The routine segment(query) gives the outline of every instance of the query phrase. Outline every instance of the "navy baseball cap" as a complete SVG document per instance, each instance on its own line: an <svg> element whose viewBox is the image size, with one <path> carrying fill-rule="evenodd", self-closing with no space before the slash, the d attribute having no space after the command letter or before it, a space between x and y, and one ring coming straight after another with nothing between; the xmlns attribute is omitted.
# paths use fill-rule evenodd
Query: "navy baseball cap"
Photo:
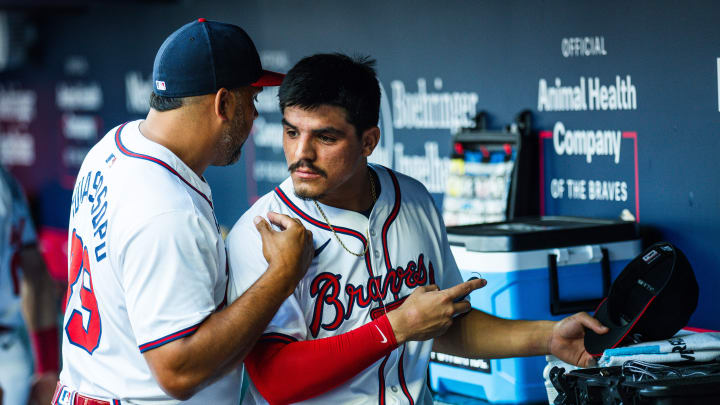
<svg viewBox="0 0 720 405"><path fill-rule="evenodd" d="M170 35L161 46L156 55L153 68L153 91L156 95L168 97L184 97L211 94L222 88L232 89L244 86L277 86L281 84L284 74L263 70L258 53L251 39L243 29L235 25L200 18L185 25Z"/></svg>
<svg viewBox="0 0 720 405"><path fill-rule="evenodd" d="M605 300L600 305L593 316L610 329L606 334L598 334L587 328L584 339L585 348L590 354L597 357L602 355L604 350L635 343L668 339L686 325L697 306L699 295L699 287L692 268L687 258L680 249L667 242L659 242L649 247L627 265L613 283Z"/></svg>

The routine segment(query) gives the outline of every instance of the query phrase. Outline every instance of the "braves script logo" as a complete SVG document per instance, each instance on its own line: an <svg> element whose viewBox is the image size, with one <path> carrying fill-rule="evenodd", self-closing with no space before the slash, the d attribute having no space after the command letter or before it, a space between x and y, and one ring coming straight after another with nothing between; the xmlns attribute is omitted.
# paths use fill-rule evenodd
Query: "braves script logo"
<svg viewBox="0 0 720 405"><path fill-rule="evenodd" d="M348 283L344 286L344 291L347 298L347 309L340 298L342 275L325 272L318 274L312 281L310 291L311 297L315 298L313 318L310 327L312 336L317 338L320 328L330 331L338 328L344 320L349 319L355 305L364 308L375 302L382 303L389 291L397 301L403 284L410 289L430 283L434 283L434 270L433 265L429 260L426 268L424 255L420 254L416 262L411 260L405 267L398 267L389 271L386 275L369 278L366 285L355 285ZM330 323L322 323L324 309L329 306L335 312L335 316Z"/></svg>

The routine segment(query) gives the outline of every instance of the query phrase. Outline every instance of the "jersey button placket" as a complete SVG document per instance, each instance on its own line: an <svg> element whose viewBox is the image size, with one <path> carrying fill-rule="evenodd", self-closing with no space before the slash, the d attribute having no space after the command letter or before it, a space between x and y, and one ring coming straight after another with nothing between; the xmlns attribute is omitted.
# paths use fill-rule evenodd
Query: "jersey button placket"
<svg viewBox="0 0 720 405"><path fill-rule="evenodd" d="M368 221L368 238L369 238L368 242L369 246L368 247L371 252L371 256L374 258L373 263L373 267L379 271L381 265L380 261L381 257L381 252L378 247L378 245L375 241L375 237L378 233L375 231L373 222L370 218Z"/></svg>
<svg viewBox="0 0 720 405"><path fill-rule="evenodd" d="M399 405L403 403L407 403L407 400L403 401L401 397L397 394L398 390L397 386L395 385L394 385L390 387L390 394L389 392L387 398L386 402L388 405L392 404L393 405Z"/></svg>

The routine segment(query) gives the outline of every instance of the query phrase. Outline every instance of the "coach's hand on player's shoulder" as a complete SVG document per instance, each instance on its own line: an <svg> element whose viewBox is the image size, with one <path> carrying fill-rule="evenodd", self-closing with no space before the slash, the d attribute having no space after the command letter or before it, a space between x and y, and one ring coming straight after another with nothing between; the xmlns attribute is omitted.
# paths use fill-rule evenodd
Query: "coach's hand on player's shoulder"
<svg viewBox="0 0 720 405"><path fill-rule="evenodd" d="M444 290L439 290L436 285L418 287L405 301L402 305L395 310L388 313L388 318L392 326L396 341L400 344L406 341L421 341L437 337L445 333L452 323L454 317L467 312L471 309L470 303L464 298L474 290L484 287L487 283L485 279L473 279Z"/></svg>
<svg viewBox="0 0 720 405"><path fill-rule="evenodd" d="M313 258L313 240L311 231L307 230L298 219L279 213L269 212L267 216L271 223L281 230L275 231L262 217L255 217L254 223L262 238L263 255L268 263L268 271L278 271L292 284L290 292L294 290L295 286L305 274Z"/></svg>

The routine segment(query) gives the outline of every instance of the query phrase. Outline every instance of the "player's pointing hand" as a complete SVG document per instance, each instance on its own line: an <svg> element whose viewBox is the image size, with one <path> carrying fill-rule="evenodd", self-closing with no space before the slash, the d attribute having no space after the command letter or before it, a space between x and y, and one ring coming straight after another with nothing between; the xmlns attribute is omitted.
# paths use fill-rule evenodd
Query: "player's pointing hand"
<svg viewBox="0 0 720 405"><path fill-rule="evenodd" d="M276 271L285 280L293 280L292 288L288 294L293 291L297 283L305 274L313 257L313 246L312 233L303 226L300 221L283 214L269 212L267 216L271 223L279 227L280 231L273 230L269 223L259 216L254 219L254 223L262 238L263 255L268 263L268 271Z"/></svg>
<svg viewBox="0 0 720 405"><path fill-rule="evenodd" d="M443 334L450 327L455 316L468 312L471 308L470 303L464 299L469 293L483 287L487 284L485 279L473 279L444 290L440 290L434 285L419 287L408 297L402 305L395 310L387 314L395 334L396 340L399 344L413 340L420 341L434 338Z"/></svg>

